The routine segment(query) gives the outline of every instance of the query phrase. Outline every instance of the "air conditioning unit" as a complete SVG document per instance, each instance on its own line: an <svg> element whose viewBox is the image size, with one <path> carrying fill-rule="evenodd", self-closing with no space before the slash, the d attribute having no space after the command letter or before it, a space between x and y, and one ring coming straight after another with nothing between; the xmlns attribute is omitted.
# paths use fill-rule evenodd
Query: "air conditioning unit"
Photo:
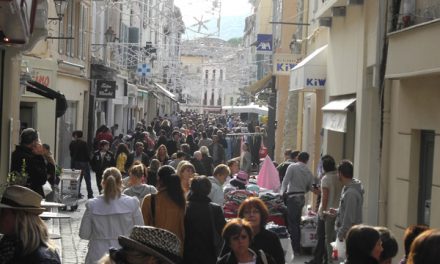
<svg viewBox="0 0 440 264"><path fill-rule="evenodd" d="M344 6L340 6L336 7L332 7L332 16L335 17L345 17L346 15L346 7Z"/></svg>
<svg viewBox="0 0 440 264"><path fill-rule="evenodd" d="M330 17L322 17L324 18L319 18L319 26L326 27L331 27L332 25L332 18Z"/></svg>
<svg viewBox="0 0 440 264"><path fill-rule="evenodd" d="M363 5L364 1L362 0L347 0L347 5Z"/></svg>

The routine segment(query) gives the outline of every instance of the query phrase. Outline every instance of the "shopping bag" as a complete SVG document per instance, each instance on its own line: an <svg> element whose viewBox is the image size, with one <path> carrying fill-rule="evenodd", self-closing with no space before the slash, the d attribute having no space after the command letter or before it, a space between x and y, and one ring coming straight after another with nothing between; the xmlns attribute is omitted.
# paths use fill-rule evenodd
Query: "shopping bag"
<svg viewBox="0 0 440 264"><path fill-rule="evenodd" d="M49 182L47 180L46 183L41 187L43 187L43 191L45 196L49 195L52 191L52 188Z"/></svg>
<svg viewBox="0 0 440 264"><path fill-rule="evenodd" d="M332 242L331 244L333 248L332 257L332 259L336 261L341 262L345 261L346 257L346 248L345 241L341 241L337 238L336 237L336 241Z"/></svg>

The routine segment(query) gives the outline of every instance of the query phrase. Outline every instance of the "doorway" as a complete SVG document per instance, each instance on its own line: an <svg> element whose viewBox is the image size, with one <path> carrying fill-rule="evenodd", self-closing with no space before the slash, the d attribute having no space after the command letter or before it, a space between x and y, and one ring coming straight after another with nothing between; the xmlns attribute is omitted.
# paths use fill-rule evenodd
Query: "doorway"
<svg viewBox="0 0 440 264"><path fill-rule="evenodd" d="M435 132L430 130L421 130L420 154L419 183L418 200L418 204L417 223L420 224L430 225L430 218L431 196L432 185L433 171L434 149L435 137Z"/></svg>

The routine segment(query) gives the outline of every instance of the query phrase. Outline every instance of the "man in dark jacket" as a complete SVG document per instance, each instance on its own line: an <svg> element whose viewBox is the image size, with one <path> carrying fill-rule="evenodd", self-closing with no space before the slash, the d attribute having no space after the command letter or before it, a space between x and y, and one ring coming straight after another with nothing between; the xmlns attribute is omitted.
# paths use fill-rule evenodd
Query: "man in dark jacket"
<svg viewBox="0 0 440 264"><path fill-rule="evenodd" d="M20 145L17 145L15 150L12 154L11 167L11 172L21 173L24 171L27 175L27 179L26 186L39 194L44 198L45 197L42 186L47 182L47 167L43 156L43 148L37 131L31 127L23 130L20 136Z"/></svg>
<svg viewBox="0 0 440 264"><path fill-rule="evenodd" d="M180 149L180 132L178 131L174 131L172 134L172 139L167 142L166 146L168 151L168 155L170 155L170 156L175 153Z"/></svg>
<svg viewBox="0 0 440 264"><path fill-rule="evenodd" d="M91 180L89 163L90 161L89 154L90 156L89 148L86 142L82 139L83 135L83 131L74 131L72 134L73 139L69 146L70 153L71 159L71 167L74 169L81 170L81 175L79 183L79 192L81 189L81 184L84 177L86 184L87 188L88 198L93 198L93 191L91 185ZM81 193L79 193L79 197L83 197Z"/></svg>
<svg viewBox="0 0 440 264"><path fill-rule="evenodd" d="M113 153L109 151L110 143L106 140L101 140L99 143L99 150L95 152L94 151L93 157L91 161L91 165L92 169L96 174L96 181L98 188L100 194L102 191L101 180L102 182L102 177L104 170L110 167L115 166L115 161Z"/></svg>
<svg viewBox="0 0 440 264"><path fill-rule="evenodd" d="M143 151L144 149L144 143L140 142L136 142L135 147L135 151L134 151L128 155L127 161L125 167L127 172L132 165L133 165L134 161L138 160L141 161L147 168L149 165L149 158L147 154Z"/></svg>
<svg viewBox="0 0 440 264"><path fill-rule="evenodd" d="M214 162L214 166L216 166L220 164L224 164L225 162L225 151L223 147L219 142L219 138L217 135L213 135L212 140L213 140L212 144L208 147L209 149L210 154L212 157Z"/></svg>

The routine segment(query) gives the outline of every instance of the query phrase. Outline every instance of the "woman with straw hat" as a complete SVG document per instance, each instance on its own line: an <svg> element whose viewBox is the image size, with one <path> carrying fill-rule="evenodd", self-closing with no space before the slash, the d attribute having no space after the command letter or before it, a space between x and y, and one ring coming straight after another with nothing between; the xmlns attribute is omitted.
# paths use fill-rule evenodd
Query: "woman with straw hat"
<svg viewBox="0 0 440 264"><path fill-rule="evenodd" d="M43 263L56 264L61 263L59 256L54 246L49 239L49 233L46 225L39 216L45 209L41 207L42 196L28 188L22 186L14 185L6 188L0 203L0 233L5 234L0 243L0 260L4 263Z"/></svg>

